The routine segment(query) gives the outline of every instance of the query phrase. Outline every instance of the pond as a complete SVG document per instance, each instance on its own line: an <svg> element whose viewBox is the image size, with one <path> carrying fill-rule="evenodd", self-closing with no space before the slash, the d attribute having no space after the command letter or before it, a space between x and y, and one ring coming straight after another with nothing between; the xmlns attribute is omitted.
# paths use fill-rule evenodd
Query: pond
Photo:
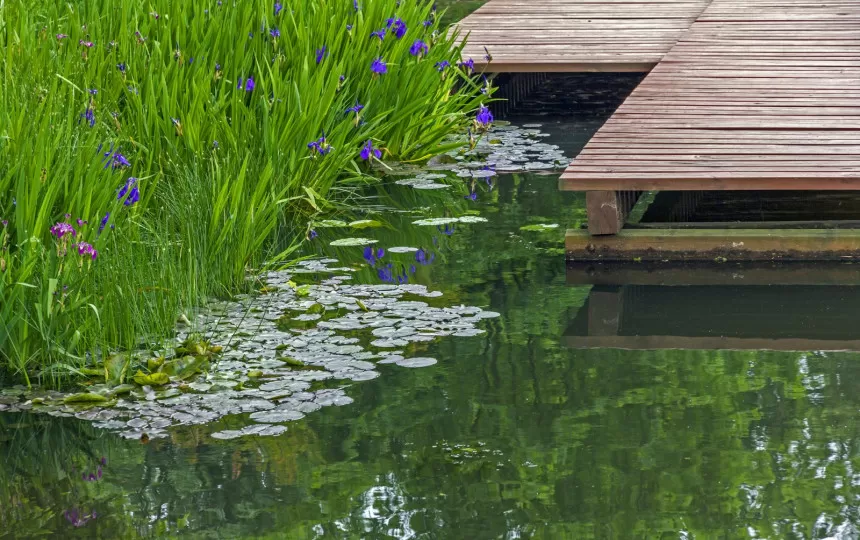
<svg viewBox="0 0 860 540"><path fill-rule="evenodd" d="M255 383L249 371L242 380L256 400L280 403L242 410L243 402L223 400L205 409L211 418L160 427L138 417L123 423L138 431L100 426L95 416L64 417L29 411L11 391L0 404L17 404L1 415L0 531L11 537L371 538L857 538L860 492L860 357L855 353L756 351L782 339L851 341L858 296L854 288L695 287L631 288L581 285L582 271L565 267L563 230L581 225L584 215L582 195L557 191L557 174L539 170L572 158L637 81L631 76L550 78L524 109L482 140L498 169L446 160L431 171L401 170L351 194L360 212L352 226L319 227L305 263L270 277L270 294L221 305L210 314L214 328L233 325L221 370L244 358L262 371L282 372L272 366L267 346L288 336L297 376ZM610 337L600 311L623 295L620 326L637 334L758 340L752 350L714 350L678 345L630 349L583 347L581 337ZM151 394L139 399L149 407L178 407L175 397ZM328 359L317 363L302 347L324 352Z"/></svg>

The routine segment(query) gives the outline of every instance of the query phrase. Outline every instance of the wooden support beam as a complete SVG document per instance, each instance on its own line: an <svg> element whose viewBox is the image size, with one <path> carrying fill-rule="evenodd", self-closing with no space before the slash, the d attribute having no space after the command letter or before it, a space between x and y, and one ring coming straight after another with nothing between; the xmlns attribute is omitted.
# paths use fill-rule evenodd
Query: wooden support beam
<svg viewBox="0 0 860 540"><path fill-rule="evenodd" d="M627 191L587 191L586 196L586 206L588 221L588 233L596 236L603 235L613 235L618 233L622 228L629 212L634 206L641 192Z"/></svg>
<svg viewBox="0 0 860 540"><path fill-rule="evenodd" d="M779 230L675 229L656 230L643 229L621 231L614 235L594 236L585 231L569 230L566 236L567 259L578 261L710 261L761 260L819 260L842 261L860 260L860 230L806 229Z"/></svg>

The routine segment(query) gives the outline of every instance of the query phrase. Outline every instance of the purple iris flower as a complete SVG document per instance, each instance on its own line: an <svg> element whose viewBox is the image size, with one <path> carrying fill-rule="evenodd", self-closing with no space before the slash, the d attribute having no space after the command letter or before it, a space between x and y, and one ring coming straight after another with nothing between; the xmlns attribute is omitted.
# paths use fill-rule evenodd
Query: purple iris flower
<svg viewBox="0 0 860 540"><path fill-rule="evenodd" d="M482 105L481 105L476 116L476 120L477 124L481 127L486 128L492 123L494 118L492 114L488 108Z"/></svg>
<svg viewBox="0 0 860 540"><path fill-rule="evenodd" d="M353 6L355 11L359 11L360 8L359 7L358 0L353 0Z"/></svg>
<svg viewBox="0 0 860 540"><path fill-rule="evenodd" d="M468 195L463 198L468 199L474 201L478 200L477 199L477 193L474 191L473 191Z"/></svg>
<svg viewBox="0 0 860 540"><path fill-rule="evenodd" d="M67 34L60 33L56 34L56 40L61 40L67 38L68 36Z"/></svg>
<svg viewBox="0 0 860 540"><path fill-rule="evenodd" d="M471 57L467 60L459 63L458 65L465 70L471 75L474 71L474 61Z"/></svg>
<svg viewBox="0 0 860 540"><path fill-rule="evenodd" d="M364 105L360 104L358 100L356 100L356 104L352 107L346 109L346 113L354 112L354 113L358 114L364 107Z"/></svg>
<svg viewBox="0 0 860 540"><path fill-rule="evenodd" d="M90 48L94 46L94 43L90 41L79 40L79 45L83 46L87 48Z"/></svg>
<svg viewBox="0 0 860 540"><path fill-rule="evenodd" d="M59 222L50 228L50 233L58 239L62 238L69 233L72 237L76 237L76 231L70 224L63 222Z"/></svg>
<svg viewBox="0 0 860 540"><path fill-rule="evenodd" d="M271 37L276 38L280 37L280 32L277 28L273 28L269 30L269 35L270 33Z"/></svg>
<svg viewBox="0 0 860 540"><path fill-rule="evenodd" d="M124 205L129 207L139 201L139 189L137 185L138 179L134 177L129 177L124 185L119 189L117 196L117 201L125 198Z"/></svg>
<svg viewBox="0 0 860 540"><path fill-rule="evenodd" d="M106 226L110 218L110 213L108 212L102 219L100 222L99 228L99 232L102 232Z"/></svg>
<svg viewBox="0 0 860 540"><path fill-rule="evenodd" d="M275 15L278 15L279 13L283 8L282 4L280 2L276 2L274 5L274 11Z"/></svg>
<svg viewBox="0 0 860 540"><path fill-rule="evenodd" d="M423 21L423 23L422 23L424 27L429 27L433 25L433 20L431 19L430 19Z"/></svg>
<svg viewBox="0 0 860 540"><path fill-rule="evenodd" d="M435 67L438 71L442 72L443 71L450 66L450 62L446 60L445 60L435 63Z"/></svg>
<svg viewBox="0 0 860 540"><path fill-rule="evenodd" d="M85 242L80 242L77 246L78 251L79 255L83 256L87 256L94 260L97 258L98 254L97 250L91 245ZM91 474L90 475L89 481L92 481L96 479L95 475ZM101 470L99 467L98 474L98 478L101 478Z"/></svg>
<svg viewBox="0 0 860 540"><path fill-rule="evenodd" d="M381 57L373 60L371 64L371 69L372 73L377 74L383 74L387 73L387 66L385 62L384 62Z"/></svg>
<svg viewBox="0 0 860 540"><path fill-rule="evenodd" d="M112 169L125 168L130 167L131 163L122 154L117 151L113 151L113 145L111 145L111 150L110 150L104 154L105 170L109 165Z"/></svg>
<svg viewBox="0 0 860 540"><path fill-rule="evenodd" d="M403 20L399 18L389 18L386 23L386 27L391 30L398 39L403 38L407 30L407 26Z"/></svg>
<svg viewBox="0 0 860 540"><path fill-rule="evenodd" d="M420 40L416 40L411 46L409 51L412 56L418 56L422 54L426 55L429 51L429 47L424 41Z"/></svg>
<svg viewBox="0 0 860 540"><path fill-rule="evenodd" d="M424 265L428 264L427 261L427 254L423 248L422 248L417 251L415 256L416 262L417 262L422 265Z"/></svg>
<svg viewBox="0 0 860 540"><path fill-rule="evenodd" d="M320 64L323 59L327 56L327 47L328 46L324 45L321 49L317 49L316 52L316 64Z"/></svg>
<svg viewBox="0 0 860 540"><path fill-rule="evenodd" d="M363 253L363 257L369 264L374 265L375 263L374 250L372 246L365 246Z"/></svg>
<svg viewBox="0 0 860 540"><path fill-rule="evenodd" d="M125 74L127 69L127 65L124 63L118 63L117 65L116 63L116 67L121 73Z"/></svg>
<svg viewBox="0 0 860 540"><path fill-rule="evenodd" d="M326 155L334 149L331 145L329 145L326 139L325 133L323 132L321 137L314 141L309 142L307 145L308 148L322 155Z"/></svg>
<svg viewBox="0 0 860 540"><path fill-rule="evenodd" d="M377 273L380 280L387 283L391 283L395 281L393 274L392 266L393 265L389 264L378 269Z"/></svg>
<svg viewBox="0 0 860 540"><path fill-rule="evenodd" d="M371 32L370 37L378 37L383 42L387 31L384 28L377 31Z"/></svg>
<svg viewBox="0 0 860 540"><path fill-rule="evenodd" d="M368 139L361 151L360 154L361 159L367 161L374 155L379 160L382 156L381 150L374 148L372 140Z"/></svg>
<svg viewBox="0 0 860 540"><path fill-rule="evenodd" d="M312 240L318 237L318 233L313 229L312 228L309 232L309 239Z"/></svg>
<svg viewBox="0 0 860 540"><path fill-rule="evenodd" d="M81 113L81 117L83 117L90 127L94 127L96 121L94 111L91 107L87 107L86 111L83 113Z"/></svg>
<svg viewBox="0 0 860 540"><path fill-rule="evenodd" d="M255 86L255 83L252 77L248 77L246 81L244 81L244 88L246 92L252 92ZM243 81L242 77L239 77L237 87L237 89L241 89L243 86Z"/></svg>

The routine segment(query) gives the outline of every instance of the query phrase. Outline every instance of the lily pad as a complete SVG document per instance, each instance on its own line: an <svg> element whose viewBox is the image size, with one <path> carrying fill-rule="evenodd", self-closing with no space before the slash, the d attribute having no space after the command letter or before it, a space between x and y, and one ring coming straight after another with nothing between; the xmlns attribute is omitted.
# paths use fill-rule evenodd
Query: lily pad
<svg viewBox="0 0 860 540"><path fill-rule="evenodd" d="M343 238L331 242L329 246L338 247L344 247L365 246L377 243L377 240L365 238Z"/></svg>
<svg viewBox="0 0 860 540"><path fill-rule="evenodd" d="M350 223L349 222L349 226L355 229L374 228L383 226L381 222L374 220L358 220Z"/></svg>
<svg viewBox="0 0 860 540"><path fill-rule="evenodd" d="M531 224L520 227L520 230L523 231L544 232L556 229L560 226L557 224Z"/></svg>
<svg viewBox="0 0 860 540"><path fill-rule="evenodd" d="M406 253L417 252L419 248L402 246L398 246L396 247L387 248L390 253Z"/></svg>
<svg viewBox="0 0 860 540"><path fill-rule="evenodd" d="M457 220L461 223L472 223L487 222L487 219L479 216L473 216L469 215L467 216L462 216Z"/></svg>
<svg viewBox="0 0 860 540"><path fill-rule="evenodd" d="M134 377L134 382L139 385L144 386L150 386L154 385L158 386L163 385L168 383L170 379L167 373L157 372L159 373L145 374L141 371L138 371Z"/></svg>
<svg viewBox="0 0 860 540"><path fill-rule="evenodd" d="M325 228L346 227L347 225L346 221L337 220L323 220L314 223L314 227L319 228Z"/></svg>
<svg viewBox="0 0 860 540"><path fill-rule="evenodd" d="M108 401L108 397L100 394L90 392L88 393L79 393L70 395L64 398L63 402L68 404L75 403L102 403Z"/></svg>
<svg viewBox="0 0 860 540"><path fill-rule="evenodd" d="M425 357L418 357L414 358L408 358L396 361L395 364L401 367L411 368L415 368L428 367L436 364L437 360L433 358Z"/></svg>
<svg viewBox="0 0 860 540"><path fill-rule="evenodd" d="M269 411L262 411L253 413L250 415L250 419L256 422L272 424L276 424L285 422L294 421L304 418L304 414L295 410L271 410Z"/></svg>
<svg viewBox="0 0 860 540"><path fill-rule="evenodd" d="M412 222L413 225L426 226L438 226L445 225L458 222L460 218L430 218L426 219L417 220Z"/></svg>

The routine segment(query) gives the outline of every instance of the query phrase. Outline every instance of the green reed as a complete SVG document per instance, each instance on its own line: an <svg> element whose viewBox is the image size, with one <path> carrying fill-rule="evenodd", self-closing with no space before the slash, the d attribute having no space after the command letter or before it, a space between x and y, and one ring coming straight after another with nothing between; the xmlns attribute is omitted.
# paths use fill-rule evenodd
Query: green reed
<svg viewBox="0 0 860 540"><path fill-rule="evenodd" d="M249 273L273 260L283 261L306 238L310 216L331 210L341 185L369 178L380 160L359 157L366 140L383 151L381 161L422 161L449 148L448 136L465 131L483 98L480 79L457 65L461 59L455 33L440 27L430 2L383 0L343 0L281 0L279 11L271 0L113 2L109 0L40 1L0 0L0 221L0 265L0 361L29 383L31 375L57 377L75 370L106 351L132 349L170 336L178 316L191 313L209 297L228 295L247 287ZM370 33L386 28L389 17L405 21L406 33L398 39L394 22L381 41ZM70 224L76 231L59 239L49 231L58 221ZM387 74L373 74L369 66L379 57L387 64ZM81 242L93 245L99 256L79 255ZM324 155L307 147L325 135ZM412 55L416 39L427 43L427 53ZM139 189L139 201L127 199L131 188ZM364 106L357 113L346 111L358 103Z"/></svg>

